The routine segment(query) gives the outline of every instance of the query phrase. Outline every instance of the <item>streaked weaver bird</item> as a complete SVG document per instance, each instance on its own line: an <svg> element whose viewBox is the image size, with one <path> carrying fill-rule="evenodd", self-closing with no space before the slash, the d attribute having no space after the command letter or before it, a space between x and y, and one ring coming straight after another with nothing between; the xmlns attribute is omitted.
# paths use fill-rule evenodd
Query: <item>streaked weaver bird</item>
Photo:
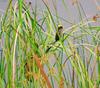
<svg viewBox="0 0 100 88"><path fill-rule="evenodd" d="M54 44L58 41L59 41L62 36L63 25L62 27L62 25L58 25L58 28L55 35L55 41L51 44L53 45ZM53 46L48 46L47 50L46 48L46 54L52 47Z"/></svg>

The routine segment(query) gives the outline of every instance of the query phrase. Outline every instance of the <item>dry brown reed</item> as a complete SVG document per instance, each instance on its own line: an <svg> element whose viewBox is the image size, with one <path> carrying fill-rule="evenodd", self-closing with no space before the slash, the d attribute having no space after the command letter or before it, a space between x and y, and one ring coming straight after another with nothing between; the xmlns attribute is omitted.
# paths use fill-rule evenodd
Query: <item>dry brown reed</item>
<svg viewBox="0 0 100 88"><path fill-rule="evenodd" d="M39 57L35 54L34 56L33 54L33 59L35 60L37 65L39 69L41 74L45 80L47 84L48 88L52 88L51 84L48 77L45 72L43 68L43 65L42 65Z"/></svg>

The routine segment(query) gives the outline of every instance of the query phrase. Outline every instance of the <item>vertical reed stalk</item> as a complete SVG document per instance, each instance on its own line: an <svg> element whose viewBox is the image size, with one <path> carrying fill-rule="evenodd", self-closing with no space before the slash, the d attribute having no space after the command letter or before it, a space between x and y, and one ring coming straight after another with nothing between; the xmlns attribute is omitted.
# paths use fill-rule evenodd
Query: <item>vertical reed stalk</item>
<svg viewBox="0 0 100 88"><path fill-rule="evenodd" d="M20 28L20 24L17 29L16 35L15 36L14 47L13 56L12 69L12 74L13 72L12 76L12 80L13 84L12 82L12 88L15 88L15 84L16 74L16 55L15 57L16 51L16 47L17 43L18 33Z"/></svg>

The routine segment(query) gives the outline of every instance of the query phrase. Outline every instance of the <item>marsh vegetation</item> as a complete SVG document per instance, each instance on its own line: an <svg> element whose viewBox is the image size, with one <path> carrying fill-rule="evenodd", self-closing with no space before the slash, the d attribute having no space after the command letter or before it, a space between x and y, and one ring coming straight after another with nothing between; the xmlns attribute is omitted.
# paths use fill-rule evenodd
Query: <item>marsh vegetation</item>
<svg viewBox="0 0 100 88"><path fill-rule="evenodd" d="M8 5L4 14L0 16L0 41L2 48L2 54L0 60L0 88L100 88L100 18L100 14L96 14L93 16L88 18L85 13L85 12L80 3L80 1L74 0L76 1L72 2L72 6L75 6L77 9L80 21L78 22L74 22L74 20L70 20L65 18L60 17L57 11L55 3L53 3L54 10L53 14L49 6L48 0L41 0L43 4L44 5L43 10L39 10L37 5L36 3L33 9L32 4L31 2L25 2L25 0L18 0L13 4L12 5L12 0L9 0L9 1ZM68 18L71 14L67 7L65 0L61 0L62 3L66 10L69 13ZM61 23L63 22L67 25L68 25L65 29L65 26ZM60 2L59 1L55 0L56 2ZM95 24L99 24L99 25L95 25ZM54 2L54 0L53 0L51 1Z"/></svg>

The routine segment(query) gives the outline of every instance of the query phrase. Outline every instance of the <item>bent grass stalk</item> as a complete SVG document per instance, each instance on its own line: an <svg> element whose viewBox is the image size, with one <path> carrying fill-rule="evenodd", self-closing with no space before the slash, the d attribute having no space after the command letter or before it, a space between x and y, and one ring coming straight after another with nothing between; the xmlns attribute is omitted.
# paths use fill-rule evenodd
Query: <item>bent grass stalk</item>
<svg viewBox="0 0 100 88"><path fill-rule="evenodd" d="M13 68L12 67L13 71L12 69L13 73L12 76L12 80L13 84L12 82L12 87L15 88L15 84L16 74L16 59L15 55L16 51L16 47L18 35L18 33L20 29L20 25L18 25L17 31L15 37L14 45L13 58L13 63L12 61L13 66L12 64Z"/></svg>

